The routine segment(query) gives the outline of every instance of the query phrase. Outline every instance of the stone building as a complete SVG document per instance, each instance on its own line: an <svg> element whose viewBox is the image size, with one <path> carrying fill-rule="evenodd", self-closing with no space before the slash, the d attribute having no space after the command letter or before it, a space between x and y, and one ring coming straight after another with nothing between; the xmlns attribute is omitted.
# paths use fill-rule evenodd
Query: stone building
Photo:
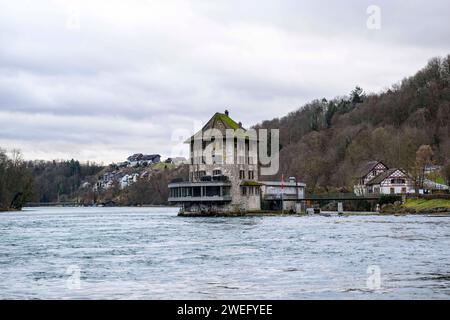
<svg viewBox="0 0 450 320"><path fill-rule="evenodd" d="M170 193L168 201L182 206L181 214L186 213L203 214L240 213L261 209L261 184L258 180L259 169L258 164L257 137L249 132L239 123L230 118L227 110L223 113L215 113L202 129L186 141L190 148L189 181L175 181L169 184Z"/></svg>
<svg viewBox="0 0 450 320"><path fill-rule="evenodd" d="M201 130L184 142L189 145L190 150L189 169L189 181L174 181L169 184L170 193L168 201L182 206L181 214L228 214L243 213L261 210L263 203L265 210L285 210L291 212L299 212L298 208L305 194L306 185L291 177L288 182L276 181L261 181L258 154L258 139L255 131L243 129L242 124L230 118L227 110L223 113L215 113Z"/></svg>

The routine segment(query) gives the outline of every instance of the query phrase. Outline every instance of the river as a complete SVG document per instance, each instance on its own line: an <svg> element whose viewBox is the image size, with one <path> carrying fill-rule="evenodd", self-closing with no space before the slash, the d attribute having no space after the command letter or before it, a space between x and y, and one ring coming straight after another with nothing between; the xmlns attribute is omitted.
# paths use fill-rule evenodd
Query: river
<svg viewBox="0 0 450 320"><path fill-rule="evenodd" d="M191 218L177 217L175 208L28 208L20 212L0 212L0 299L285 299L450 299L450 218L426 216L368 216L328 217L316 216L209 218Z"/></svg>

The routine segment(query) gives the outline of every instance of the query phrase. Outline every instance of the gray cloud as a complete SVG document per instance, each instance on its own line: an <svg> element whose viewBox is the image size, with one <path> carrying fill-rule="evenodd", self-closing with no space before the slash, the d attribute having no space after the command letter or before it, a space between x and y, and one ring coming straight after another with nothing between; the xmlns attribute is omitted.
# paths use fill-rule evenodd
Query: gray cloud
<svg viewBox="0 0 450 320"><path fill-rule="evenodd" d="M347 93L357 84L369 91L378 91L416 72L431 56L449 54L450 23L446 15L450 8L448 1L377 1L382 11L382 29L375 31L366 29L366 10L372 1L229 1L55 1L0 1L0 146L8 148L20 147L27 158L78 158L82 160L119 161L132 152L157 152L167 156L173 155L175 143L171 142L174 132L191 132L215 112L229 109L233 117L248 126L265 119L282 116L314 98L329 98ZM78 13L79 29L69 28L67 24L72 12Z"/></svg>

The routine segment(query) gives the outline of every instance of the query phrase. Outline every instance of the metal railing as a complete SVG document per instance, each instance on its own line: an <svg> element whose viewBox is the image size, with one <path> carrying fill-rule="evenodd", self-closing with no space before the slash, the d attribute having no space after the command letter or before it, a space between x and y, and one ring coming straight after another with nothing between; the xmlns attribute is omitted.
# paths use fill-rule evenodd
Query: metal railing
<svg viewBox="0 0 450 320"><path fill-rule="evenodd" d="M368 194L364 195L357 195L354 193L334 193L330 194L306 194L304 198L306 200L374 200L378 199L382 196L381 195L377 193Z"/></svg>
<svg viewBox="0 0 450 320"><path fill-rule="evenodd" d="M232 199L231 195L224 195L220 196L218 195L216 196L172 196L168 198L169 203L170 202L215 202L219 201L222 202L227 201L231 201Z"/></svg>

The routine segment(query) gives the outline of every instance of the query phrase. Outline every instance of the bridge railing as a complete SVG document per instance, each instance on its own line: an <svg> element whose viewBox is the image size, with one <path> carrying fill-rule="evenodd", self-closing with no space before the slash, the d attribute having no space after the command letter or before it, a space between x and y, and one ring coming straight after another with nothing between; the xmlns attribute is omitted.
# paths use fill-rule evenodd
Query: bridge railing
<svg viewBox="0 0 450 320"><path fill-rule="evenodd" d="M380 194L370 194L361 196L357 195L354 193L334 193L332 194L306 194L305 196L305 200L362 200L373 199L375 200L380 198Z"/></svg>

